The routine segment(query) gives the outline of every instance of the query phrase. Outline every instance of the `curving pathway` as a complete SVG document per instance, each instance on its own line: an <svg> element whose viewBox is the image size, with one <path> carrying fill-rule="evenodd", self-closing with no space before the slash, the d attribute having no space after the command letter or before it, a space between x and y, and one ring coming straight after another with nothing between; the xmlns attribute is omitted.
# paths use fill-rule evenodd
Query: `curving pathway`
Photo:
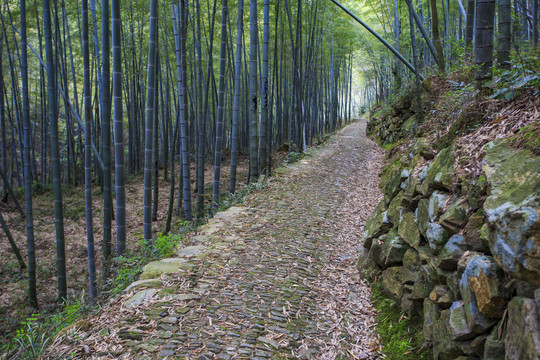
<svg viewBox="0 0 540 360"><path fill-rule="evenodd" d="M370 290L366 282L360 279L355 265L361 246L362 225L379 199L378 180L382 151L365 136L365 121L360 121L347 126L322 146L312 151L298 163L279 169L267 184L261 182L260 189L247 196L243 204L218 214L181 246L176 257L146 266L141 280L134 284L119 298L113 301L94 317L81 320L62 334L49 349L49 357L143 359L155 358L190 359L372 359L378 358L379 340L374 332L375 312L369 301Z"/></svg>

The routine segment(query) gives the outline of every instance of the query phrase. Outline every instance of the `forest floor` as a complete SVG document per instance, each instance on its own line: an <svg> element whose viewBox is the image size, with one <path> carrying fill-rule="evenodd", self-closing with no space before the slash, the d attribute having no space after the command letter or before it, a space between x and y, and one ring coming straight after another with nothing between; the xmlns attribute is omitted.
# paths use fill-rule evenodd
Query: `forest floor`
<svg viewBox="0 0 540 360"><path fill-rule="evenodd" d="M9 243L0 229L0 338L0 346L14 336L16 331L29 316L40 320L56 313L61 308L56 301L57 291L55 234L53 193L51 188L39 188L34 190L33 199L35 241L37 264L37 281L39 310L28 307L27 272L20 269ZM88 303L88 272L84 186L63 186L64 218L68 279L68 302ZM140 241L143 228L143 174L136 174L126 178L126 215L128 256L144 252L143 245ZM114 284L116 269L112 263L112 274L105 285L102 281L102 243L103 191L98 185L94 183L93 194L93 216L96 257L99 285L102 299L107 297ZM0 201L0 210L5 219L22 255L26 260L26 234L25 221L15 209L12 202L4 203ZM170 179L164 179L163 169L160 169L158 188L158 215L152 226L155 232L164 232L169 201ZM237 187L239 191L247 185L248 157L242 154L239 158ZM206 203L210 204L212 188L213 164L207 164L205 171ZM221 178L221 189L228 189L230 165L228 157L223 160ZM182 210L179 217L173 213L172 230L177 231L184 226ZM287 156L287 151L276 151L273 155L273 163L277 165L283 162ZM116 231L113 220L112 239L114 252ZM24 208L24 197L19 193L19 201ZM193 193L192 201L195 210L196 193ZM178 173L174 179L178 188ZM178 165L174 171L178 172ZM115 200L113 196L113 210ZM194 167L190 170L195 173Z"/></svg>
<svg viewBox="0 0 540 360"><path fill-rule="evenodd" d="M98 313L78 321L61 333L49 348L45 358L95 358L146 359L150 358L231 359L276 359L293 358L316 359L373 359L379 357L380 341L375 331L376 313L370 302L370 288L360 277L356 265L364 223L381 196L378 186L378 175L383 153L365 134L365 121L350 124L323 145L312 150L299 162L276 170L276 174L260 190L247 195L242 204L219 213L180 244L176 261L183 264L177 272L163 275L157 280L139 282L115 298Z"/></svg>

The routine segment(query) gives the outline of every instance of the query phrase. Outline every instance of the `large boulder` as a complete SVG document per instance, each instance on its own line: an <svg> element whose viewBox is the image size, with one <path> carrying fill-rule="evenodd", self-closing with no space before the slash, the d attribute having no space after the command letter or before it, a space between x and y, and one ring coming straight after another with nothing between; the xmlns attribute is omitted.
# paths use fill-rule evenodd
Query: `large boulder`
<svg viewBox="0 0 540 360"><path fill-rule="evenodd" d="M536 360L540 359L540 320L537 305L534 299L519 297L515 297L510 302L508 306L508 317L507 334L505 342L506 358L509 359Z"/></svg>
<svg viewBox="0 0 540 360"><path fill-rule="evenodd" d="M410 246L414 248L418 248L420 241L420 233L417 226L414 214L410 212L406 212L401 218L399 224L398 233Z"/></svg>
<svg viewBox="0 0 540 360"><path fill-rule="evenodd" d="M504 288L502 282L503 272L492 258L484 255L475 255L470 258L460 280L460 292L465 304L465 311L468 323L470 327L475 333L480 334L485 332L491 328L503 314L505 303Z"/></svg>
<svg viewBox="0 0 540 360"><path fill-rule="evenodd" d="M483 166L488 184L488 196L484 204L484 211L489 232L489 246L494 257L503 269L512 276L529 282L540 288L540 157L535 156L529 151L524 149L518 150L511 147L508 140L495 140L485 145L485 158Z"/></svg>
<svg viewBox="0 0 540 360"><path fill-rule="evenodd" d="M427 180L430 186L435 189L446 190L452 190L455 179L455 159L453 145L440 151L435 158L428 169Z"/></svg>

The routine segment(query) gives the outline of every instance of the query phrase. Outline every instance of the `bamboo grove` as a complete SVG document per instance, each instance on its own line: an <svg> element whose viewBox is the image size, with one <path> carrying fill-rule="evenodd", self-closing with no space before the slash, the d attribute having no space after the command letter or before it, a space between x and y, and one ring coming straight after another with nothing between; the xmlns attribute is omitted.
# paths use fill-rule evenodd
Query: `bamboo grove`
<svg viewBox="0 0 540 360"><path fill-rule="evenodd" d="M510 69L512 52L522 59L528 53L538 51L540 21L538 12L539 0L410 0L402 1L394 0L362 0L357 7L355 13L377 31L381 37L405 57L413 66L412 72L379 42L366 35L359 38L364 56L357 60L364 78L362 99L365 104L380 102L401 89L406 82L421 82L422 74L444 73L461 66L475 66L476 80L480 81L490 78L493 68Z"/></svg>
<svg viewBox="0 0 540 360"><path fill-rule="evenodd" d="M2 198L26 217L27 249L26 265L1 216L3 228L21 264L28 268L29 304L38 307L35 257L32 192L37 188L49 187L54 194L58 301L66 298L68 285L65 244L69 239L64 230L63 186L84 190L90 295L96 299L98 286L95 249L99 246L105 260L125 253L134 234L128 234L126 228L126 176L144 173L144 197L140 203L143 213L140 229L149 248L157 231L170 231L172 216L191 220L217 210L223 194L236 192L239 155L246 154L249 159L248 182L254 182L262 175L270 175L272 151L284 144L292 152L302 152L317 137L337 129L352 116L353 51L357 45L344 14L325 0L300 1L290 0L221 0L123 1L66 0L19 1L4 0L1 5L0 72L0 137ZM157 185L160 175L170 180L169 204L158 204ZM167 229L156 229L153 225L158 206L168 206ZM221 160L226 156L230 161L230 181L226 189L220 188ZM214 163L213 184L205 184L205 163ZM92 199L93 187L102 187L103 202ZM103 238L95 239L93 225L96 221L102 225ZM23 187L25 202L21 207L14 192ZM102 207L102 217L94 219L97 206ZM105 265L101 275L108 277ZM116 239L111 238L115 227Z"/></svg>

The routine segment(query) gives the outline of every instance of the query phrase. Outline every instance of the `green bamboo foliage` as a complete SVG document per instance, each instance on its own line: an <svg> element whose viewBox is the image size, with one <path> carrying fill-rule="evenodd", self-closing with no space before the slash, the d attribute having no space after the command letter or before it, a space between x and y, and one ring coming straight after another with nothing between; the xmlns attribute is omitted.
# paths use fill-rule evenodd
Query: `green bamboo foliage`
<svg viewBox="0 0 540 360"><path fill-rule="evenodd" d="M64 231L62 189L59 145L58 128L58 116L57 109L55 65L52 43L51 18L50 4L49 0L43 0L43 14L45 41L46 56L48 99L48 116L50 124L51 157L52 175L54 198L55 228L56 236L56 260L57 266L58 300L63 302L67 296L67 286Z"/></svg>
<svg viewBox="0 0 540 360"><path fill-rule="evenodd" d="M146 114L145 137L144 176L144 239L147 245L153 247L152 236L152 173L153 151L152 145L153 141L153 128L155 100L156 74L156 53L157 31L158 0L152 0L151 3L149 36L148 55L147 89L146 96Z"/></svg>
<svg viewBox="0 0 540 360"><path fill-rule="evenodd" d="M249 145L249 173L250 181L257 181L259 173L258 164L258 150L257 127L257 107L258 103L257 82L257 54L258 40L257 17L257 0L250 0L250 54L249 58L250 62L249 67Z"/></svg>
<svg viewBox="0 0 540 360"><path fill-rule="evenodd" d="M91 87L90 64L89 38L88 31L88 0L82 0L82 43L84 76L84 102L85 124L85 145L84 149L85 165L85 203L87 247L88 258L89 280L90 298L97 299L97 286L94 239L92 201L92 151L91 147L92 143L92 92Z"/></svg>
<svg viewBox="0 0 540 360"><path fill-rule="evenodd" d="M225 95L225 82L227 42L228 42L227 36L228 4L227 0L222 0L221 31L220 60L219 80L218 109L216 119L216 135L215 146L214 167L213 190L213 202L212 207L213 211L216 211L219 205L220 195L220 188L222 152L224 129Z"/></svg>
<svg viewBox="0 0 540 360"><path fill-rule="evenodd" d="M113 63L113 94L114 116L114 139L115 161L115 179L116 201L116 256L120 255L126 252L126 221L125 176L124 139L123 113L122 94L122 60L121 37L121 23L120 0L112 0L112 31Z"/></svg>
<svg viewBox="0 0 540 360"><path fill-rule="evenodd" d="M36 273L36 262L34 240L33 209L32 202L32 173L31 169L32 165L31 160L31 129L29 109L28 78L27 42L26 19L26 0L21 0L20 7L21 31L21 75L23 103L23 132L24 154L24 177L26 225L27 243L28 267L28 284L29 302L32 307L38 308L37 294Z"/></svg>

